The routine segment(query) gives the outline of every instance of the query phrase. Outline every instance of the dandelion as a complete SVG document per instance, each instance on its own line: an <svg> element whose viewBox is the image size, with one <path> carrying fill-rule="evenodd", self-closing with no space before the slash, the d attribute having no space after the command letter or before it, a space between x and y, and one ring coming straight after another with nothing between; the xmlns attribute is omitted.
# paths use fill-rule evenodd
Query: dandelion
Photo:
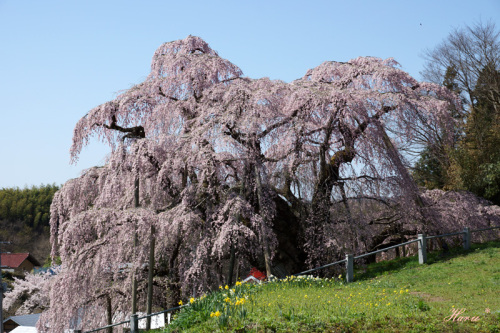
<svg viewBox="0 0 500 333"><path fill-rule="evenodd" d="M309 296L305 295L304 298L307 298Z"/></svg>

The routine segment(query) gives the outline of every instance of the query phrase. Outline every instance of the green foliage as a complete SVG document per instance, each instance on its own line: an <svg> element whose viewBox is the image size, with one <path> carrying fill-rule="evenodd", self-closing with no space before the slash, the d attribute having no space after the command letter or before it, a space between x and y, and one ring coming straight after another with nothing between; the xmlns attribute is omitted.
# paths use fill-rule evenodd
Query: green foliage
<svg viewBox="0 0 500 333"><path fill-rule="evenodd" d="M50 207L54 194L59 188L55 185L43 185L24 189L16 188L4 188L0 189L0 240L12 242L12 245L6 246L6 250L12 252L29 252L43 264L45 258L47 258L50 252L49 233Z"/></svg>
<svg viewBox="0 0 500 333"><path fill-rule="evenodd" d="M0 220L6 220L15 222L19 221L35 230L40 231L49 226L50 212L50 207L54 194L60 187L54 185L48 185L34 186L22 189L18 188L4 188L0 189Z"/></svg>
<svg viewBox="0 0 500 333"><path fill-rule="evenodd" d="M497 296L500 276L500 241L487 244L472 245L472 251L452 250L449 257L443 258L437 253L429 253L430 265L418 265L417 257L401 259L385 263L388 274L373 279L359 274L357 282L346 284L340 279L322 279L310 277L294 278L253 286L236 286L233 291L246 299L244 317L236 312L223 312L228 303L226 298L231 296L231 288L223 289L193 301L192 305L181 310L175 317L172 325L153 332L334 332L341 331L360 332L364 331L385 332L391 331L408 332L497 332L500 313L500 300ZM475 316L480 319L475 322L468 321L446 320L456 311L464 309L462 316ZM365 267L366 271L381 270L382 262ZM213 315L216 311L220 311L218 316Z"/></svg>
<svg viewBox="0 0 500 333"><path fill-rule="evenodd" d="M435 155L431 153L430 149L427 146L420 155L419 159L415 165L412 175L418 185L426 187L428 189L440 189L444 188L445 184L445 174L446 172L442 165Z"/></svg>
<svg viewBox="0 0 500 333"><path fill-rule="evenodd" d="M455 160L458 172L458 180L455 184L457 188L465 189L492 201L496 204L500 204L500 97L491 94L492 91L500 91L500 73L491 65L487 65L480 73L473 95L472 109L467 118L466 132L457 152Z"/></svg>
<svg viewBox="0 0 500 333"><path fill-rule="evenodd" d="M450 185L452 177L451 158L454 150L463 134L464 110L453 108L449 110L456 123L451 133L443 128L438 129L440 138L435 142L428 142L420 154L418 161L415 163L412 175L417 184L428 189L450 189ZM453 66L449 66L446 71L443 82L444 86L458 95L461 93L457 80L458 73ZM445 138L450 135L453 136L451 140ZM451 145L444 143L449 141Z"/></svg>

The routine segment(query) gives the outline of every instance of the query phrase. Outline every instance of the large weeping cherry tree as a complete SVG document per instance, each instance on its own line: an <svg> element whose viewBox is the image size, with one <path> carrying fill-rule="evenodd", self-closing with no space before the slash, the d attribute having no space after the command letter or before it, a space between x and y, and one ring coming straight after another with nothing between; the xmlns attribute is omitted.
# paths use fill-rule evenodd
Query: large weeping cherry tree
<svg viewBox="0 0 500 333"><path fill-rule="evenodd" d="M428 141L442 139L454 127L449 106L458 107L458 98L442 86L418 82L399 68L395 60L364 57L345 62L326 62L308 71L304 77L290 83L275 80L243 78L240 68L221 57L200 38L189 36L185 39L163 44L154 54L149 76L114 99L91 110L75 125L71 157L74 162L93 136L109 144L112 151L105 166L87 169L81 177L68 181L55 196L51 209L51 238L54 256L61 256L62 266L52 285L49 310L42 317L38 327L43 331L62 332L67 328L96 327L130 316L131 280L137 278L139 309L145 308L147 267L154 265L154 306L165 308L174 305L179 299L200 293L231 280L236 273L228 269L236 264L244 275L253 265L271 274L277 265L289 273L335 258L347 251L363 251L379 246L395 235L414 234L416 230L438 229L443 214L433 214L409 174L403 149L414 146L423 134ZM156 248L154 262L150 264L148 257L152 225L155 229ZM138 207L134 204L137 184L139 189Z"/></svg>

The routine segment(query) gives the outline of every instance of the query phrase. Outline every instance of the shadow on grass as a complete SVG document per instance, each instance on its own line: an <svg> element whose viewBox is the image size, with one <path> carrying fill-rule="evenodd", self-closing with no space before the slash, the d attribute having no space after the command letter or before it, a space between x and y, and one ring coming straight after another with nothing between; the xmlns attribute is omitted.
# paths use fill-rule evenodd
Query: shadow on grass
<svg viewBox="0 0 500 333"><path fill-rule="evenodd" d="M402 257L387 261L383 261L366 265L357 265L356 261L354 262L355 270L354 275L356 281L367 280L383 275L389 275L404 270L419 267L418 256L413 256L411 257ZM447 251L434 251L427 254L427 265L431 265L435 263L448 261L454 258L465 256L477 250L482 250L490 248L500 248L500 241L491 241L491 242L472 244L470 249L466 250L460 247L452 248Z"/></svg>

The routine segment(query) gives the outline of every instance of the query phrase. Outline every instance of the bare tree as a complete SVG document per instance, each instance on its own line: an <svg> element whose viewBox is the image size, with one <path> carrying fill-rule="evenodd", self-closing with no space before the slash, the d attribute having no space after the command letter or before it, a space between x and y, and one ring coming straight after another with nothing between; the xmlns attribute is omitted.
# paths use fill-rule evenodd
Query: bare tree
<svg viewBox="0 0 500 333"><path fill-rule="evenodd" d="M456 73L455 79L468 112L472 109L477 97L475 93L477 83L482 71L486 68L500 69L500 32L492 21L486 23L480 22L474 25L456 29L451 32L448 37L433 49L427 49L424 56L427 61L421 74L425 80L440 84L444 82L445 74L449 68L453 69ZM487 85L490 90L485 94L489 97L495 99L498 104L500 101L500 91L498 91L499 83Z"/></svg>

